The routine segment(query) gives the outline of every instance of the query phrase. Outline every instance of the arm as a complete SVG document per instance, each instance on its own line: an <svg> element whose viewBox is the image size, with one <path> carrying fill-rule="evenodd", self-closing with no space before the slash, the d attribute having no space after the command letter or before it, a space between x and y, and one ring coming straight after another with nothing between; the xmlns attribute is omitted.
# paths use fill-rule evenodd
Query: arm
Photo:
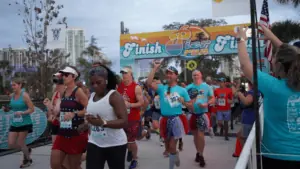
<svg viewBox="0 0 300 169"><path fill-rule="evenodd" d="M150 73L149 73L146 83L147 86L155 91L157 91L158 87L158 84L154 82L153 83L153 79L157 70L158 69L154 67Z"/></svg>
<svg viewBox="0 0 300 169"><path fill-rule="evenodd" d="M209 88L208 97L208 105L210 105L215 104L215 99L213 90L210 86Z"/></svg>
<svg viewBox="0 0 300 169"><path fill-rule="evenodd" d="M244 94L240 92L238 92L237 95L241 102L246 106L251 105L253 102L253 96L252 95L248 93L247 96L244 96Z"/></svg>
<svg viewBox="0 0 300 169"><path fill-rule="evenodd" d="M25 102L28 107L28 110L24 111L23 114L30 114L34 112L34 106L28 94L29 93L24 92L23 97L23 98Z"/></svg>
<svg viewBox="0 0 300 169"><path fill-rule="evenodd" d="M135 90L135 94L137 101L137 103L130 103L130 107L133 108L138 108L143 106L144 102L143 94L142 90L140 86L136 86Z"/></svg>
<svg viewBox="0 0 300 169"><path fill-rule="evenodd" d="M277 48L281 46L283 43L276 35L274 35L272 31L268 28L261 24L260 25L260 26L262 29L264 33L265 39L267 39L271 41L273 45Z"/></svg>
<svg viewBox="0 0 300 169"><path fill-rule="evenodd" d="M107 125L106 123L105 127L116 129L124 128L127 126L128 120L128 114L126 110L126 106L123 100L123 97L117 92L113 92L115 93L112 93L109 99L109 101L118 119L117 120L107 121Z"/></svg>
<svg viewBox="0 0 300 169"><path fill-rule="evenodd" d="M81 117L85 116L87 104L88 104L88 98L86 94L85 94L81 88L77 88L79 89L77 90L75 96L79 103L81 103L84 107L84 109L77 112L77 115Z"/></svg>

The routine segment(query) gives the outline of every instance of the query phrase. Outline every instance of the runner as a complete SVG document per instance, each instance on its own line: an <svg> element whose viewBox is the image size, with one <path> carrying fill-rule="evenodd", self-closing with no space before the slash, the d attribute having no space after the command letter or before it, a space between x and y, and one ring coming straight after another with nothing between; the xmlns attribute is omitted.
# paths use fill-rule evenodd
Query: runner
<svg viewBox="0 0 300 169"><path fill-rule="evenodd" d="M140 114L141 107L143 106L144 102L144 100L142 90L140 86L136 83L134 81L131 67L124 67L120 72L122 75L122 81L117 90L123 97L124 98L128 114L128 126L124 129L127 135L128 143L128 148L127 161L131 163L129 169L133 169L137 168L138 164L137 158L138 148L136 141L138 135L138 131L141 117Z"/></svg>
<svg viewBox="0 0 300 169"><path fill-rule="evenodd" d="M69 66L59 72L62 73L63 77L64 84L66 85L66 89L63 94L61 103L60 108L60 126L59 131L52 148L51 157L51 169L61 169L62 163L68 154L68 160L70 169L76 169L80 167L82 154L85 152L87 144L88 135L87 131L79 131L80 126L84 124L85 107L87 106L88 100L87 96L81 89L76 86L75 81L80 77L80 73L75 69L77 68Z"/></svg>
<svg viewBox="0 0 300 169"><path fill-rule="evenodd" d="M51 124L51 127L52 143L56 142L55 141L55 139L59 129L59 122L58 118L60 110L61 98L62 95L65 89L65 86L63 82L63 78L61 74L62 73L56 73L53 75L54 91L51 101L48 98L44 99L44 104L47 108L48 112L47 111L48 116L48 120Z"/></svg>
<svg viewBox="0 0 300 169"><path fill-rule="evenodd" d="M166 71L167 85L157 84L158 83L153 83L153 79L154 75L159 68L162 62L154 61L154 66L148 77L147 81L147 85L157 92L160 97L160 103L162 116L164 116L161 121L160 130L161 135L165 140L165 145L168 152L170 153L169 158L169 169L173 169L175 165L180 166L179 152L177 152L176 146L179 138L181 138L187 131L188 125L187 127L187 122L183 121L180 115L182 115L182 104L189 108L191 105L189 95L185 89L177 85L178 74L178 70L173 66L169 66Z"/></svg>
<svg viewBox="0 0 300 169"><path fill-rule="evenodd" d="M215 100L213 93L213 92L210 86L202 81L202 75L200 71L199 70L195 70L192 74L193 79L193 83L187 86L186 89L187 91L191 91L197 90L197 96L193 101L193 109L192 113L193 113L190 119L190 128L194 137L194 142L197 152L196 156L195 161L199 163L200 167L204 167L206 164L203 155L205 144L205 142L204 133L207 127L205 120L204 114L208 112L208 105L210 105L214 104Z"/></svg>
<svg viewBox="0 0 300 169"><path fill-rule="evenodd" d="M9 105L10 106L5 106L1 108L6 112L13 111L13 117L9 131L8 140L8 142L9 148L16 149L20 148L23 153L23 160L21 166L20 164L20 168L23 168L28 167L32 164L32 160L30 156L31 152L31 149L26 146L25 140L28 134L32 132L32 120L30 114L34 112L34 106L31 100L29 95L23 88L25 84L23 80L19 78L16 78L12 80L12 85L13 93L10 95L11 99Z"/></svg>
<svg viewBox="0 0 300 169"><path fill-rule="evenodd" d="M226 85L224 77L219 79L220 88L217 88L214 92L214 94L216 98L216 107L218 124L220 127L220 134L222 137L223 133L223 129L225 132L224 137L225 135L225 140L229 140L228 135L229 122L231 118L231 105L233 97L232 90L231 88L227 88Z"/></svg>
<svg viewBox="0 0 300 169"><path fill-rule="evenodd" d="M111 70L104 66L99 66L91 69L89 72L91 86L92 86L95 92L92 93L87 107L87 113L86 117L87 121L91 124L91 132L89 136L89 141L87 148L87 154L86 169L104 169L105 164L106 160L110 169L125 169L125 159L127 144L127 138L125 133L123 129L128 123L127 116L126 107L122 97L115 89L117 82L116 76L114 74Z"/></svg>

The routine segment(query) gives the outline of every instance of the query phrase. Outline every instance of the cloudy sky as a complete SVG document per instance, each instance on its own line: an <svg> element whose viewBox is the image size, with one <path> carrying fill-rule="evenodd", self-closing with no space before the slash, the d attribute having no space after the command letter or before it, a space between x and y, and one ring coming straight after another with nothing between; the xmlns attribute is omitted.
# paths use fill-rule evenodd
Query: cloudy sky
<svg viewBox="0 0 300 169"><path fill-rule="evenodd" d="M103 48L103 52L114 62L114 69L117 70L119 66L119 45L120 21L124 21L126 27L130 29L130 33L161 31L163 25L174 21L185 22L190 19L197 18L212 18L211 4L211 0L57 0L66 7L61 12L60 16L64 16L68 17L68 21L69 27L82 28L85 30L86 40L92 35L99 39L98 44ZM18 16L16 8L7 5L14 0L0 0L0 48L4 48L11 44L13 48L25 47L25 45L21 39L23 32L22 18ZM269 0L269 4L271 21L272 22L288 19L296 20L300 20L300 9L295 9L290 5L279 5L273 0ZM250 16L236 16L224 18L229 24L246 23L250 21ZM258 10L260 13L261 4L258 4Z"/></svg>

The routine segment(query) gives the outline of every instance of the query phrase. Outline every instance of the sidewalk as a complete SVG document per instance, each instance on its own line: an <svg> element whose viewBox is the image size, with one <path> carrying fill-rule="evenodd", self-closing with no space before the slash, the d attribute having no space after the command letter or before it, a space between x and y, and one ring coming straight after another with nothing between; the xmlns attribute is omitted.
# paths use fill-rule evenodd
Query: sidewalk
<svg viewBox="0 0 300 169"><path fill-rule="evenodd" d="M204 169L233 169L236 161L237 160L231 156L234 150L235 138L231 137L229 141L225 141L223 137L213 137L215 138L206 137L206 144L204 156L208 165ZM162 154L163 148L160 146L158 137L153 134L151 140L143 140L138 142L139 146L139 169L168 169L168 158L164 158ZM184 137L184 150L180 154L181 162L181 166L177 169L198 169L200 168L198 164L194 162L196 152L193 143L193 137L188 135ZM32 157L34 162L32 166L27 169L49 169L51 145L40 147L33 149ZM0 158L1 168L6 169L18 169L20 161L22 157L21 153L14 153L16 154L7 155ZM85 162L82 166L83 169L85 169ZM108 167L105 168L108 169Z"/></svg>

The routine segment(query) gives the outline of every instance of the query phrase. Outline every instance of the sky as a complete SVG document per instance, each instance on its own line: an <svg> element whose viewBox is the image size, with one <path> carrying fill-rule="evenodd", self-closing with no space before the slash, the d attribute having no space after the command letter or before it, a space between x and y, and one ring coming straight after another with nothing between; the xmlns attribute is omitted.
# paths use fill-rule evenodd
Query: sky
<svg viewBox="0 0 300 169"><path fill-rule="evenodd" d="M162 31L162 25L174 22L185 22L191 19L212 18L211 0L58 0L59 3L64 5L65 8L59 13L61 17L66 16L67 18L69 27L74 28L81 28L85 30L86 41L93 35L98 39L98 45L102 47L102 51L113 61L113 70L118 71L119 67L119 52L120 22L124 20L125 27L129 28L130 33L136 33ZM24 32L24 28L22 22L22 17L17 15L17 7L7 5L14 0L0 0L0 48L6 48L9 44L14 48L26 47L21 38ZM292 5L280 5L274 0L269 0L269 5L271 22L274 22L288 19L295 20L300 20L300 8L295 9ZM250 16L236 16L223 18L230 24L246 23L250 22ZM261 8L261 3L257 3L257 11L260 12ZM217 20L222 18L213 18Z"/></svg>

